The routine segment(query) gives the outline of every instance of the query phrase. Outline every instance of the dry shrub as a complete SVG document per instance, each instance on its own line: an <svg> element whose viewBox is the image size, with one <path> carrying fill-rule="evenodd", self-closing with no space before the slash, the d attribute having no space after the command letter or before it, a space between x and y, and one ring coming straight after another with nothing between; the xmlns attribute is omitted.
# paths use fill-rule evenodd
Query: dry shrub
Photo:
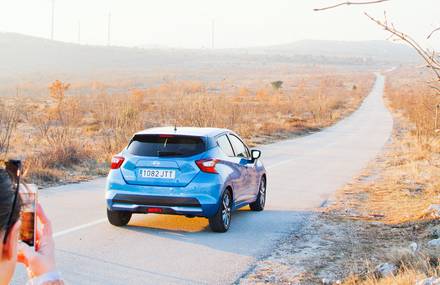
<svg viewBox="0 0 440 285"><path fill-rule="evenodd" d="M59 182L65 178L65 172L61 170L48 168L41 168L37 167L32 164L32 159L31 157L31 162L29 162L29 169L26 173L25 171L25 180L26 180L33 183L41 185L46 185L46 184L50 185Z"/></svg>
<svg viewBox="0 0 440 285"><path fill-rule="evenodd" d="M403 114L413 125L411 132L417 139L418 144L424 148L429 148L433 147L438 150L440 134L435 129L436 107L440 102L440 95L434 89L430 88L427 84L416 79L411 79L411 74L405 74L404 71L400 71L392 76L387 85L387 97L389 98L392 108L396 110L400 110Z"/></svg>
<svg viewBox="0 0 440 285"><path fill-rule="evenodd" d="M132 93L128 100L124 96L110 95L103 93L91 97L88 101L88 110L92 115L97 126L96 129L97 131L94 135L96 139L95 144L94 158L100 162L109 161L110 157L119 152L127 143L130 137L137 131L143 129L145 125L140 115L146 108L143 102L145 94L138 90Z"/></svg>
<svg viewBox="0 0 440 285"><path fill-rule="evenodd" d="M352 275L344 280L343 285L414 285L418 281L422 280L431 276L438 276L438 252L434 255L426 250L414 253L410 249L402 248L394 248L384 257L384 261L394 263L398 268L397 274L385 277L381 277L374 273L374 268L370 268L368 274L364 276Z"/></svg>
<svg viewBox="0 0 440 285"><path fill-rule="evenodd" d="M167 96L172 96L180 94L195 94L205 92L206 89L203 83L199 82L187 81L169 81L167 82L162 84L158 87L156 88L152 88L151 91L152 93L161 94L167 94Z"/></svg>
<svg viewBox="0 0 440 285"><path fill-rule="evenodd" d="M257 91L256 95L256 99L259 101L266 101L268 100L269 92L265 89L261 89Z"/></svg>
<svg viewBox="0 0 440 285"><path fill-rule="evenodd" d="M282 93L263 88L257 89L254 96L249 89L239 88L234 94L188 94L174 87L171 95L157 89L148 99L153 107L148 109L147 120L152 117L160 119L159 125L170 125L206 127L223 127L236 130L251 144L254 137L261 135L269 135L301 131L305 129L315 129L327 126L354 110L365 96L372 81L370 77L361 82L356 81L361 88L354 90L343 86L339 83L328 83L334 81L335 77L324 77L323 82L317 86L309 86L306 91L299 92L303 89L293 90L286 90ZM293 116L298 117L302 124L291 124L289 120ZM156 107L155 102L162 102Z"/></svg>
<svg viewBox="0 0 440 285"><path fill-rule="evenodd" d="M122 150L134 133L145 128L161 126L184 126L229 128L239 133L251 146L268 136L286 137L290 134L325 127L354 111L368 92L373 80L371 75L356 75L338 74L336 75L319 75L301 78L301 84L293 84L288 80L284 81L283 92L270 88L270 82L263 86L257 86L254 90L247 88L231 88L223 81L218 85L211 83L209 89L201 82L168 80L159 86L143 89L133 89L125 93L111 93L106 91L104 85L93 84L94 94L76 94L74 88L84 88L80 83L72 85L57 80L50 87L48 96L40 99L30 98L27 104L26 121L21 125L20 138L16 143L16 151L21 151L21 146L26 145L29 169L29 175L51 178L60 174L56 171L62 167L64 172L74 171L74 167L90 160L101 163L108 162L112 156ZM358 89L346 88L342 82L350 86L357 85Z"/></svg>
<svg viewBox="0 0 440 285"><path fill-rule="evenodd" d="M361 279L356 276L352 276L342 283L344 285L414 285L418 281L426 278L426 275L420 273L416 271L408 269L401 273L396 276L391 276L384 278L379 278L373 275L369 276L365 279Z"/></svg>
<svg viewBox="0 0 440 285"><path fill-rule="evenodd" d="M67 96L66 92L70 85L57 80L49 87L51 101L30 108L31 112L27 114L27 124L34 127L31 138L27 144L32 145L37 145L39 147L26 155L25 173L30 179L41 182L55 182L60 181L65 174L66 169L71 169L73 166L78 165L91 158L91 153L87 145L87 141L82 140L81 131L77 128L81 125L79 118L83 117L79 98Z"/></svg>
<svg viewBox="0 0 440 285"><path fill-rule="evenodd" d="M250 95L251 93L252 92L248 89L243 87L240 87L238 90L238 94L237 92L238 97L246 97Z"/></svg>
<svg viewBox="0 0 440 285"><path fill-rule="evenodd" d="M8 154L11 139L14 131L15 131L19 118L19 113L18 106L16 102L10 102L8 103L0 101L0 159L6 159Z"/></svg>
<svg viewBox="0 0 440 285"><path fill-rule="evenodd" d="M47 133L46 142L40 145L39 150L30 154L26 157L25 170L25 175L34 181L46 183L57 182L61 180L65 175L66 169L69 169L76 165L81 165L91 158L91 151L82 143L80 143L72 133L68 133L65 129L52 129Z"/></svg>

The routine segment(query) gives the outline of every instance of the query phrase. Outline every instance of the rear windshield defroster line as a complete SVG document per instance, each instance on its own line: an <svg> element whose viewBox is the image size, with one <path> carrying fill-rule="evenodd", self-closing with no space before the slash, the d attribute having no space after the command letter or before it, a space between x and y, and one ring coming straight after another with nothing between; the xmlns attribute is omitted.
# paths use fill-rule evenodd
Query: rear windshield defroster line
<svg viewBox="0 0 440 285"><path fill-rule="evenodd" d="M135 135L126 150L131 154L140 156L161 157L183 157L192 156L204 152L206 148L204 141L201 137L194 136L172 135L156 135Z"/></svg>

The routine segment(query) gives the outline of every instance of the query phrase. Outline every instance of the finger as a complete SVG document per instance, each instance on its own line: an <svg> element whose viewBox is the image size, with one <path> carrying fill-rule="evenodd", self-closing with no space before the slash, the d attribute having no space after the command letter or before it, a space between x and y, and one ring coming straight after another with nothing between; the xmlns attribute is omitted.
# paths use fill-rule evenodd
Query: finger
<svg viewBox="0 0 440 285"><path fill-rule="evenodd" d="M35 230L36 239L35 246L35 251L39 251L40 248L42 243L44 242L45 236L43 236L40 230L36 229Z"/></svg>
<svg viewBox="0 0 440 285"><path fill-rule="evenodd" d="M38 203L37 206L37 215L40 221L43 226L43 234L45 235L52 236L52 227L50 219L48 218L43 209L41 205L41 204Z"/></svg>
<svg viewBox="0 0 440 285"><path fill-rule="evenodd" d="M41 240L41 239L43 236L41 232L37 227L35 230L35 237L37 241Z"/></svg>
<svg viewBox="0 0 440 285"><path fill-rule="evenodd" d="M25 265L26 266L28 266L30 260L32 260L35 256L36 254L34 250L28 245L22 242L19 242L18 246L17 257L17 261Z"/></svg>

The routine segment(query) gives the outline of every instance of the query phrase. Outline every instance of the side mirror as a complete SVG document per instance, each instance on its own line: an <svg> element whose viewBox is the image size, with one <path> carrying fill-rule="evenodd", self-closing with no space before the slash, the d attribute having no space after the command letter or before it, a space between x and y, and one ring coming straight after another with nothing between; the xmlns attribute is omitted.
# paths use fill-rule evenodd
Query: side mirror
<svg viewBox="0 0 440 285"><path fill-rule="evenodd" d="M251 157L252 161L254 161L261 157L261 151L259 150L251 150Z"/></svg>

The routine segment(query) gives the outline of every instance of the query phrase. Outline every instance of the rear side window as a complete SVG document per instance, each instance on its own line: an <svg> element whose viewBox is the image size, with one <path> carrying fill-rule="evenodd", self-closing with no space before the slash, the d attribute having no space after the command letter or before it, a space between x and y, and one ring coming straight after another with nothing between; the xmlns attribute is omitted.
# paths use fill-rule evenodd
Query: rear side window
<svg viewBox="0 0 440 285"><path fill-rule="evenodd" d="M240 157L250 157L249 151L242 141L237 137L233 135L229 135L229 137L235 153L235 156Z"/></svg>
<svg viewBox="0 0 440 285"><path fill-rule="evenodd" d="M182 157L195 155L204 152L206 148L202 137L188 136L160 135L135 135L127 148L128 152L134 155L142 156L163 157Z"/></svg>
<svg viewBox="0 0 440 285"><path fill-rule="evenodd" d="M228 156L233 157L234 155L234 153L231 145L229 141L229 140L225 134L217 139L217 143L221 150Z"/></svg>

